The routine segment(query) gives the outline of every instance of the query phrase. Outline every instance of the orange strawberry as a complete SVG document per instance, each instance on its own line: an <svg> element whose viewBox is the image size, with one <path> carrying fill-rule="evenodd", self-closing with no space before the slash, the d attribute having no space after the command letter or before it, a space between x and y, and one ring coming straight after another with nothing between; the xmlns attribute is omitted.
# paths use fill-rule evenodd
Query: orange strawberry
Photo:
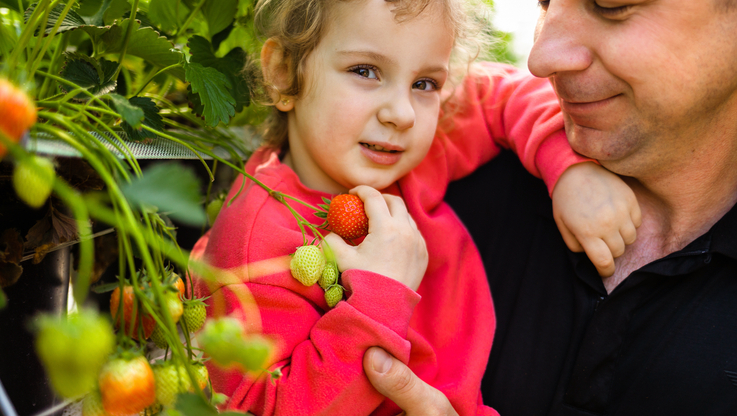
<svg viewBox="0 0 737 416"><path fill-rule="evenodd" d="M0 131L12 141L18 142L25 131L29 129L37 121L37 111L33 101L21 90L6 79L0 78L0 115ZM0 157L1 159L8 150L0 143Z"/></svg>
<svg viewBox="0 0 737 416"><path fill-rule="evenodd" d="M142 312L142 306L139 302L137 313L133 315L133 306L135 298L133 287L125 284L123 292L123 310L124 330L126 334L131 335L134 339L138 340L139 326L139 314L141 314L141 318L144 340L150 337L156 325L154 318L149 314ZM117 317L121 298L120 289L118 286L112 293L110 301L110 311L116 328L119 328L120 323Z"/></svg>
<svg viewBox="0 0 737 416"><path fill-rule="evenodd" d="M112 416L125 416L135 414L142 411L153 404L156 400L154 374L147 360L142 356L137 356L131 359L119 358L109 361L103 368L99 376L99 385L103 406L108 414Z"/></svg>

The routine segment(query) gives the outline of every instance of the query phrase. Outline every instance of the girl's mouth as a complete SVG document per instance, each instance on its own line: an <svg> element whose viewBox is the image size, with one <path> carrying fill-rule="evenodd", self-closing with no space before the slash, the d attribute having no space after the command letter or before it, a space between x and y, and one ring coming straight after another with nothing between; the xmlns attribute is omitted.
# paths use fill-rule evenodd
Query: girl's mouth
<svg viewBox="0 0 737 416"><path fill-rule="evenodd" d="M383 146L377 145L375 144L361 143L361 153L369 160L376 164L388 166L396 164L402 158L403 150L395 149L389 149Z"/></svg>
<svg viewBox="0 0 737 416"><path fill-rule="evenodd" d="M400 151L398 150L390 150L378 145L365 143L359 143L363 146L368 149L375 151L391 153L397 153Z"/></svg>

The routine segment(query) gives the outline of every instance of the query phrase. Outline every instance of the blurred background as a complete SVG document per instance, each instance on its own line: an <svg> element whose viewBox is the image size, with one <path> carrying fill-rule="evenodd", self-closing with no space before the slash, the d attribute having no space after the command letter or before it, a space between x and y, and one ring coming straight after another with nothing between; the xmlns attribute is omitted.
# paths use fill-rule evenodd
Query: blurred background
<svg viewBox="0 0 737 416"><path fill-rule="evenodd" d="M533 43L533 38L535 25L539 11L538 2L534 0L494 0L493 2L495 13L493 21L496 29L510 34L509 53L513 59L513 64L521 68L527 69L527 58Z"/></svg>

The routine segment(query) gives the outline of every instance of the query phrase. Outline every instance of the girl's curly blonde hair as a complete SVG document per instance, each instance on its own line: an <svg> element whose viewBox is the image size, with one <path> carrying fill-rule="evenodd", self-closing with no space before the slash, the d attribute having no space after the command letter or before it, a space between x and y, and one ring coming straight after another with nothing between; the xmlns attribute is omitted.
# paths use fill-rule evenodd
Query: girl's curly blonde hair
<svg viewBox="0 0 737 416"><path fill-rule="evenodd" d="M335 3L361 0L259 0L255 7L255 26L258 33L265 39L272 38L278 42L281 48L282 57L287 69L287 87L278 90L279 94L289 96L298 96L303 92L306 60L309 54L315 49L325 33ZM451 59L452 76L446 84L452 86L464 76L469 66L493 42L489 31L491 10L489 6L481 0L384 0L395 5L394 11L396 21L401 22L417 17L429 6L438 3L442 8L446 23L453 33L455 43ZM283 148L287 142L287 114L276 109L273 104L270 93L275 87L264 80L260 68L256 68L257 62L253 62L249 71L255 79L256 87L253 91L255 101L272 107L271 113L262 127L262 135L266 144L276 148Z"/></svg>

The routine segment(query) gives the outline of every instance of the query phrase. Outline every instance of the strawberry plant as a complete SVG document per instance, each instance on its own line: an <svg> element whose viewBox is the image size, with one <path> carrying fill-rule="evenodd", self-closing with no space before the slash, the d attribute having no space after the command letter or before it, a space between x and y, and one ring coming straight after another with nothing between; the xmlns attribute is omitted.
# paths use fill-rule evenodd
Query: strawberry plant
<svg viewBox="0 0 737 416"><path fill-rule="evenodd" d="M214 221L224 204L224 195L212 196L210 185L203 196L197 174L177 163L140 164L141 149L177 148L200 162L202 175L212 181L223 166L250 178L290 211L302 232L304 251L295 255L294 273L306 285L321 280L328 304L334 304L343 296L336 267L319 227L299 215L291 204L302 204L314 210L319 208L273 190L244 172L244 162L252 149L244 133L264 118L265 110L252 107L247 55L261 51L253 26L254 0L0 0L0 158L3 164L13 165L13 201L49 212L24 241L16 229L0 230L9 248L3 260L13 275L0 276L3 287L18 280L24 247L34 250L34 261L65 244L76 244L73 297L82 317L89 313L85 306L98 264L93 228L114 228L117 283L94 286L95 292L113 291L109 297L111 327L91 337L100 343L112 337L119 350L137 350L141 358L132 359L140 368L134 372L116 357L102 371L96 354L89 354L90 365L75 382L56 390L64 398L88 394L86 412L111 415L137 411L158 412L162 406L151 406L150 392L143 401L117 400L119 374L143 374L143 364L155 351L147 339L154 336L165 358L190 383L185 396L199 405L178 409L185 414L193 408L217 412L203 391L208 384L203 378L197 344L217 362L247 371L264 371L272 343L254 334L245 334L216 320L200 329L206 314L202 302L194 299L193 286L186 273L189 269L206 279L222 279L225 273L200 262L189 262L189 253L177 244L175 223L203 228ZM66 382L54 366L75 361L46 346L65 338L75 314L57 319L38 329L38 350L53 385ZM85 172L63 172L60 168L71 156L84 162ZM12 307L14 301L0 290L0 308ZM360 222L347 228L366 229ZM344 238L359 238L360 231Z"/></svg>

